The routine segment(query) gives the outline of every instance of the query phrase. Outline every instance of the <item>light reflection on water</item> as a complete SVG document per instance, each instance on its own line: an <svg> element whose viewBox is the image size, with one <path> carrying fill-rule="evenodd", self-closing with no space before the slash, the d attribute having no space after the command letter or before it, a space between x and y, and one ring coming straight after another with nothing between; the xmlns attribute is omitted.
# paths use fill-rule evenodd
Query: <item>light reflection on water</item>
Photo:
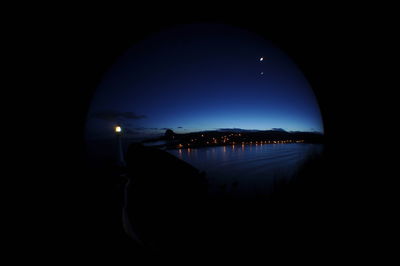
<svg viewBox="0 0 400 266"><path fill-rule="evenodd" d="M219 193L224 192L232 194L245 195L254 195L263 194L271 191L274 182L285 180L289 180L307 158L312 155L321 152L323 147L321 144L295 144L237 145L188 149L169 150L170 153L187 162L202 171L206 172L210 187L211 192Z"/></svg>

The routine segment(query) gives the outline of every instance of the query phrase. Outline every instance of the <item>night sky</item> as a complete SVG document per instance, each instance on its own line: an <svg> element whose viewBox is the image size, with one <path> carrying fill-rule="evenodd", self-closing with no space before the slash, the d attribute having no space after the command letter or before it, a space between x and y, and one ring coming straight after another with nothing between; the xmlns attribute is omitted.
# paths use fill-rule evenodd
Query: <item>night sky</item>
<svg viewBox="0 0 400 266"><path fill-rule="evenodd" d="M267 40L244 30L221 25L203 25L179 26L153 35L134 46L118 59L105 75L94 96L88 116L87 131L88 138L100 138L112 136L113 125L122 124L127 136L141 138L164 133L168 127L178 133L231 128L266 130L273 128L281 128L288 131L314 131L323 132L322 121L317 101L306 79L290 58Z"/></svg>

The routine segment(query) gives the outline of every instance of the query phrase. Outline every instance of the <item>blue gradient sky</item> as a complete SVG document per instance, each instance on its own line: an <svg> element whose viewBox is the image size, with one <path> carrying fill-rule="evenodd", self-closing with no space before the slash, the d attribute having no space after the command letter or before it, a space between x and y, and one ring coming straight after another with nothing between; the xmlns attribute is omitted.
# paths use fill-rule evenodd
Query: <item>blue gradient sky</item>
<svg viewBox="0 0 400 266"><path fill-rule="evenodd" d="M226 128L259 129L283 128L288 131L316 131L323 132L322 120L316 99L305 77L288 56L265 39L244 30L221 25L191 25L182 26L156 34L136 45L119 58L105 76L98 88L93 100L88 117L87 129L88 137L104 137L111 136L113 126L117 123L122 124L130 135L140 137L163 133L167 127L179 133Z"/></svg>

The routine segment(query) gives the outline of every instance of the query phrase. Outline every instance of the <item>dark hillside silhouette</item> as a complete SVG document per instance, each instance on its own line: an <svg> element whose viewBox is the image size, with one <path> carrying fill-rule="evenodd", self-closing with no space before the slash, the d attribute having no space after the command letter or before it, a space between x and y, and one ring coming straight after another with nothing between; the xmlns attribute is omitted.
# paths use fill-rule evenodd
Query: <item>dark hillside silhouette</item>
<svg viewBox="0 0 400 266"><path fill-rule="evenodd" d="M193 237L193 233L197 231L193 226L202 218L201 211L201 204L204 204L207 190L206 180L203 174L191 166L166 152L150 147L145 147L139 144L132 144L129 148L127 154L127 170L130 181L127 191L127 207L129 219L134 230L138 232L139 237L145 245L157 248L174 245L187 242Z"/></svg>
<svg viewBox="0 0 400 266"><path fill-rule="evenodd" d="M312 190L323 172L324 163L322 157L312 158L299 172L292 182L284 184L278 184L274 193L255 199L245 199L221 197L210 197L207 193L206 177L193 167L164 151L138 144L133 144L128 148L127 159L129 185L127 192L126 210L129 218L129 222L143 246L147 249L169 252L177 249L195 253L214 251L226 251L257 252L265 248L278 249L287 243L291 243L292 247L285 247L290 250L307 239L316 240L325 236L319 233L322 223L316 225L316 219L320 219L324 210L316 209L316 198L323 199L323 186L319 191Z"/></svg>

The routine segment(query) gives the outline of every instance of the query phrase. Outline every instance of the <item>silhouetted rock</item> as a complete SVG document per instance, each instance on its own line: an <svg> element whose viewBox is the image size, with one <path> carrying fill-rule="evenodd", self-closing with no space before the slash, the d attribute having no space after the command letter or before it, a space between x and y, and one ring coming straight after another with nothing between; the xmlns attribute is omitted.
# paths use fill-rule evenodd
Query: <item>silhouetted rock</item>
<svg viewBox="0 0 400 266"><path fill-rule="evenodd" d="M169 139L170 140L174 138L175 132L174 134L173 130L169 129L167 129L164 135L166 139Z"/></svg>

